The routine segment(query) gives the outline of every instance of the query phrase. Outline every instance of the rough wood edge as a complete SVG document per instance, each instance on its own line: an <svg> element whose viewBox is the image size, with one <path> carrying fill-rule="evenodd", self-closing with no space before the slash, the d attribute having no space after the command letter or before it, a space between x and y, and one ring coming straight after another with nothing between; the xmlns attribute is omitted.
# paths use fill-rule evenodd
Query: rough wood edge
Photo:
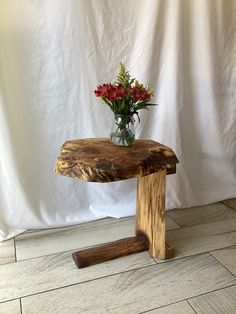
<svg viewBox="0 0 236 314"><path fill-rule="evenodd" d="M136 236L122 239L112 242L98 246L99 247L90 248L75 252L72 255L74 261L78 268L82 268L94 265L100 263L115 259L121 257L144 251L148 249L148 244L146 238L142 236Z"/></svg>
<svg viewBox="0 0 236 314"><path fill-rule="evenodd" d="M61 154L57 159L57 163L54 172L61 175L67 176L89 182L111 182L146 176L153 173L166 169L168 175L176 172L176 163L178 163L178 159L172 149L162 144L149 140L136 140L135 143L137 144L132 153L132 146L123 148L110 143L110 139L100 138L96 138L92 139L86 139L74 140L65 142L61 148ZM133 160L137 161L134 164L131 157L133 153L137 155ZM127 158L131 160L131 161L127 163Z"/></svg>

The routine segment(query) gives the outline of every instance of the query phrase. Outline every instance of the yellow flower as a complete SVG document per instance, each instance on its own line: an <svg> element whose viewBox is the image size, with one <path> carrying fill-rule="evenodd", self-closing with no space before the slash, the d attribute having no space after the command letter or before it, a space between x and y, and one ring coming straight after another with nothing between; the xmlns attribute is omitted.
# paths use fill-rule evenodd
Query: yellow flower
<svg viewBox="0 0 236 314"><path fill-rule="evenodd" d="M151 88L148 84L146 89L150 96L153 97L154 97L154 93L152 88Z"/></svg>
<svg viewBox="0 0 236 314"><path fill-rule="evenodd" d="M138 87L143 88L143 84L139 83L139 81L137 80L135 80L135 87Z"/></svg>

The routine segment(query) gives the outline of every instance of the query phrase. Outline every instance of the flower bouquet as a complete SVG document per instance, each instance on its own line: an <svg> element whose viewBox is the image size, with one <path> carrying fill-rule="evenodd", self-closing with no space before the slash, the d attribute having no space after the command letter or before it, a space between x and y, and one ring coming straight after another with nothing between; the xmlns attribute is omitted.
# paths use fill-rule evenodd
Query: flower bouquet
<svg viewBox="0 0 236 314"><path fill-rule="evenodd" d="M149 103L153 96L153 90L148 86L146 87L139 83L135 78L131 78L130 74L126 69L123 63L120 63L119 71L116 78L114 83L105 84L97 86L97 88L94 92L96 96L100 98L100 100L108 105L113 112L115 117L115 125L114 129L111 134L111 139L112 143L122 146L130 146L133 142L135 138L134 127L135 115L140 123L140 119L138 111L142 109L148 109L149 106L154 106L155 104Z"/></svg>

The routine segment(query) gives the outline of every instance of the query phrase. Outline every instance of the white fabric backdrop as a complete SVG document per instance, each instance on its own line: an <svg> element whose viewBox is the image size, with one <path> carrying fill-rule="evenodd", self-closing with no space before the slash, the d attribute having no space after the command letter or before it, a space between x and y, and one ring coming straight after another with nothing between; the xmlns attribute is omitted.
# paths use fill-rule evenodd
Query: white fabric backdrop
<svg viewBox="0 0 236 314"><path fill-rule="evenodd" d="M120 60L124 61L130 72L142 82L149 83L154 87L155 100L160 106L141 114L141 123L137 129L137 138L150 138L172 147L180 160L176 175L169 176L167 183L167 209L204 204L236 196L236 85L236 1L232 0L116 0L20 0L1 0L0 5L0 173L0 241L30 228L43 228L74 224L103 217L107 215L130 215L134 213L136 180L107 184L88 184L54 174L53 169L61 145L68 139L109 136L112 114L106 106L99 103L92 92L98 84L113 80Z"/></svg>

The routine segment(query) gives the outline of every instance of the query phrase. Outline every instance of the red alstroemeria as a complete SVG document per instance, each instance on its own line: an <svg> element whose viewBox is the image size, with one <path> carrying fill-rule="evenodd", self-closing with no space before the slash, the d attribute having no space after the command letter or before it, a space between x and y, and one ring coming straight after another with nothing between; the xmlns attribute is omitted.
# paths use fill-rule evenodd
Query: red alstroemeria
<svg viewBox="0 0 236 314"><path fill-rule="evenodd" d="M107 84L99 85L97 88L94 92L97 97L104 97L108 99L110 101L115 101L127 96L127 93L131 95L133 100L136 101L146 101L146 102L150 100L151 96L146 89L140 86L130 87L132 86L125 87L120 84L117 86L110 83L111 84Z"/></svg>
<svg viewBox="0 0 236 314"><path fill-rule="evenodd" d="M151 97L151 96L147 91L147 90L139 86L136 86L132 88L131 93L132 98L136 101L149 101Z"/></svg>
<svg viewBox="0 0 236 314"><path fill-rule="evenodd" d="M129 73L125 68L123 63L120 63L120 68L115 81L111 83L100 85L94 90L95 95L108 105L112 111L116 114L123 115L128 115L133 116L134 114L138 115L138 111L142 109L146 109L153 104L149 104L149 101L153 98L153 93L152 89L148 86L145 87L144 85L139 83L136 79L132 78Z"/></svg>
<svg viewBox="0 0 236 314"><path fill-rule="evenodd" d="M112 84L105 84L97 86L97 88L94 92L97 97L106 97L109 92L112 88Z"/></svg>
<svg viewBox="0 0 236 314"><path fill-rule="evenodd" d="M108 99L110 101L114 101L126 96L129 91L129 90L121 85L121 84L117 86L110 84L102 84L104 85L99 85L95 91L94 92L97 97L104 97Z"/></svg>

